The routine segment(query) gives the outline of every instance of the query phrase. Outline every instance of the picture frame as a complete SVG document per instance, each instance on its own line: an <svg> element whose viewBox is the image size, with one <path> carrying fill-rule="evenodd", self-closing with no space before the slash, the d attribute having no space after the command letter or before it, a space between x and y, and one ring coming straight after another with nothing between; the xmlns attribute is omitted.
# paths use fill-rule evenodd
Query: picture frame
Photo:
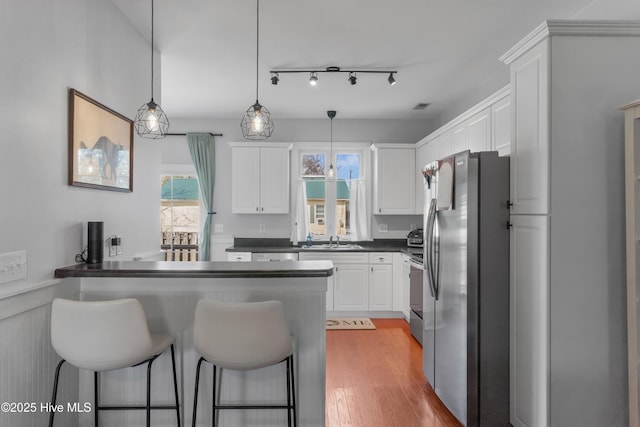
<svg viewBox="0 0 640 427"><path fill-rule="evenodd" d="M133 192L133 121L98 102L77 90L69 88L69 162L68 185L113 191L128 192Z"/></svg>

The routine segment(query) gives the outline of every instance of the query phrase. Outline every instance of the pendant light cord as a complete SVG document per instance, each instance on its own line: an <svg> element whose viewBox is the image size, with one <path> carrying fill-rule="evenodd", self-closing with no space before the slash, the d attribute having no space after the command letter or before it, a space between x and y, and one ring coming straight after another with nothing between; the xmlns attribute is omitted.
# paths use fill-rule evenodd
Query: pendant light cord
<svg viewBox="0 0 640 427"><path fill-rule="evenodd" d="M258 103L258 72L259 50L259 0L256 0L256 29L257 27L256 36L256 103Z"/></svg>
<svg viewBox="0 0 640 427"><path fill-rule="evenodd" d="M154 83L154 62L153 64L154 56L154 48L153 44L154 38L154 0L151 0L151 98L153 101Z"/></svg>

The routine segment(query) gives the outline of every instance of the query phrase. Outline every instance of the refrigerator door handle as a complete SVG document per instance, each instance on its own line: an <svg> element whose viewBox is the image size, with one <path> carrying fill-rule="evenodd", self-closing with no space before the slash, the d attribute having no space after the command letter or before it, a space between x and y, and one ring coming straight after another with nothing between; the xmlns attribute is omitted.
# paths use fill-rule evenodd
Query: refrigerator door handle
<svg viewBox="0 0 640 427"><path fill-rule="evenodd" d="M426 251L426 270L428 274L429 288L432 297L436 298L435 278L433 262L434 258L433 233L435 224L436 206L437 200L432 198L430 205L427 222L427 235L425 243Z"/></svg>

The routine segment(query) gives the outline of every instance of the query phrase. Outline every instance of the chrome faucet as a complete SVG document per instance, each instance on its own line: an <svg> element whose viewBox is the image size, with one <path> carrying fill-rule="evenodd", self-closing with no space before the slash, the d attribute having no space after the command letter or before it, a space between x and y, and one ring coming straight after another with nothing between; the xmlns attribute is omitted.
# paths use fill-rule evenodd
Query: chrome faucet
<svg viewBox="0 0 640 427"><path fill-rule="evenodd" d="M335 236L331 235L329 238L329 248L333 247L333 237Z"/></svg>
<svg viewBox="0 0 640 427"><path fill-rule="evenodd" d="M335 246L336 248L339 247L339 236L334 236L333 237L333 235L329 237L329 248L334 247L333 241L334 237L335 237L336 241Z"/></svg>

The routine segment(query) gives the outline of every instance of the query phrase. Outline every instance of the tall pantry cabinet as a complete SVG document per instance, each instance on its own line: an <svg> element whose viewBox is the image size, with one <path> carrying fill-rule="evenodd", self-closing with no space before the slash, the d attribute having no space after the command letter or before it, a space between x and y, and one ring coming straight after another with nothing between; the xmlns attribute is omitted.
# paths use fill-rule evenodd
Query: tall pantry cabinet
<svg viewBox="0 0 640 427"><path fill-rule="evenodd" d="M625 294L624 165L623 124L618 109L640 85L640 23L612 21L546 21L500 59L510 67L512 123L511 146L511 370L511 422L514 427L565 426L626 426L628 421Z"/></svg>

